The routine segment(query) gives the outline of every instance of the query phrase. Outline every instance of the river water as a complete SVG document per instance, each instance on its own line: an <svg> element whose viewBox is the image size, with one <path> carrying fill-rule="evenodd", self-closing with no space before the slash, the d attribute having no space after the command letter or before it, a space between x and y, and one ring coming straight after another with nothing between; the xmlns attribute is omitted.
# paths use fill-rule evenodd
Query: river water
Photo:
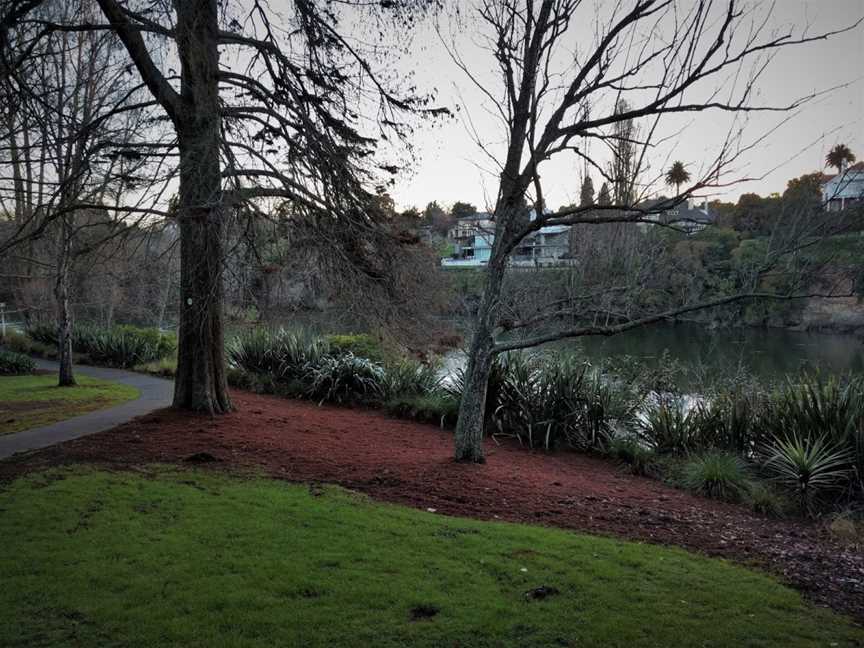
<svg viewBox="0 0 864 648"><path fill-rule="evenodd" d="M603 359L628 355L638 358L649 365L656 365L662 361L664 349L668 357L676 360L686 367L700 366L706 372L729 372L741 368L757 377L773 381L786 375L798 373L801 369L820 370L831 374L864 373L864 340L852 335L802 332L783 329L753 328L731 328L711 329L694 324L681 324L648 327L631 331L610 337L589 337L565 343L562 348L580 354L591 363L601 363Z"/></svg>
<svg viewBox="0 0 864 648"><path fill-rule="evenodd" d="M773 383L806 370L817 370L830 374L864 374L864 340L853 335L791 331L786 329L752 328L709 328L694 324L681 323L673 325L655 325L608 337L586 337L555 343L542 348L540 352L580 357L595 365L602 365L610 359L632 356L648 366L656 366L670 359L680 363L683 373L677 379L681 388L695 387L693 377L697 371L703 377L737 374L742 370L765 382ZM446 357L442 372L443 376L452 376L465 362L464 352L453 352Z"/></svg>

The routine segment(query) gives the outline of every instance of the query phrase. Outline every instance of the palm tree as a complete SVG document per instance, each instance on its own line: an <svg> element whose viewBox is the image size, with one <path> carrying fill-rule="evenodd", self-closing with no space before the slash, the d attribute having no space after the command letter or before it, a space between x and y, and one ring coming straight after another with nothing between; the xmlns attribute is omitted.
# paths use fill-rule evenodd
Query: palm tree
<svg viewBox="0 0 864 648"><path fill-rule="evenodd" d="M676 185L676 195L680 195L680 186L690 180L691 176L681 161L675 161L670 168L665 177L666 184L671 186Z"/></svg>
<svg viewBox="0 0 864 648"><path fill-rule="evenodd" d="M841 143L836 145L831 149L826 157L826 164L837 169L838 173L842 172L845 163L855 163L856 157L846 145Z"/></svg>

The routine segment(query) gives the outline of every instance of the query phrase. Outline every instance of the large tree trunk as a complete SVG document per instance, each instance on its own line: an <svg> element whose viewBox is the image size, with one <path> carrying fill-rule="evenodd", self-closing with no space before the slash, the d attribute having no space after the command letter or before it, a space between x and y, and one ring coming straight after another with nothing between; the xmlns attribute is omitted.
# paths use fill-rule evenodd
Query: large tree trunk
<svg viewBox="0 0 864 648"><path fill-rule="evenodd" d="M220 157L220 120L218 90L218 6L216 0L193 0L175 3L177 10L177 40L182 69L182 89L183 109L177 120L180 157L180 184L178 218L180 223L181 258L181 292L178 357L174 399L174 407L223 414L231 409L225 372L222 300L222 244L223 214Z"/></svg>
<svg viewBox="0 0 864 648"><path fill-rule="evenodd" d="M76 384L73 372L72 355L72 323L69 305L70 264L71 240L68 221L68 217L64 217L62 221L57 258L57 269L54 291L57 311L58 351L59 366L58 381L59 386L72 386Z"/></svg>
<svg viewBox="0 0 864 648"><path fill-rule="evenodd" d="M470 346L463 390L455 436L455 459L460 462L483 463L485 460L483 452L483 439L488 381L493 359L494 330L497 323L497 308L506 267L506 256L500 253L499 235L493 245L492 258L487 269L486 284L475 324L475 328Z"/></svg>

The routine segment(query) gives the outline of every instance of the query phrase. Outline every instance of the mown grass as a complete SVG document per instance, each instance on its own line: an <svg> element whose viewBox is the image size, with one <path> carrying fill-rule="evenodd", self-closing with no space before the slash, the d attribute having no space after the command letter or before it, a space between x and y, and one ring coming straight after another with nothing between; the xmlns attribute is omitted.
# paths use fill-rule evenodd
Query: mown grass
<svg viewBox="0 0 864 648"><path fill-rule="evenodd" d="M0 645L211 646L798 646L858 645L864 635L845 619L804 603L798 594L762 574L681 551L528 526L470 521L374 502L348 491L161 468L109 473L82 467L35 474L0 489ZM527 592L544 585L559 592L539 601L525 596Z"/></svg>
<svg viewBox="0 0 864 648"><path fill-rule="evenodd" d="M121 384L82 376L75 377L78 385L71 387L57 387L57 375L0 376L0 435L7 434L45 425L93 411L106 408L138 397L139 392L136 388Z"/></svg>

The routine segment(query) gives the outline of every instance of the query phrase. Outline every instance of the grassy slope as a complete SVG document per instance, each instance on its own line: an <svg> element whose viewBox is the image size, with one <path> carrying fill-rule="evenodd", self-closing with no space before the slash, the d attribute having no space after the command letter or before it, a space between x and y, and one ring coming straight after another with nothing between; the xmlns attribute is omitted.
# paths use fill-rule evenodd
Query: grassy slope
<svg viewBox="0 0 864 648"><path fill-rule="evenodd" d="M58 388L56 375L37 375L33 376L0 376L0 435L37 427L115 405L121 402L139 397L139 391L131 386L79 376L75 379L79 384L74 387Z"/></svg>
<svg viewBox="0 0 864 648"><path fill-rule="evenodd" d="M155 469L152 474L108 473L82 468L44 473L8 485L0 493L0 645L201 646L547 646L764 646L855 645L864 635L842 618L804 604L798 594L759 574L680 551L518 525L482 523L381 504L341 490ZM523 593L540 585L555 586L561 593L541 601L527 601ZM411 609L419 605L440 610L433 618L411 621Z"/></svg>

